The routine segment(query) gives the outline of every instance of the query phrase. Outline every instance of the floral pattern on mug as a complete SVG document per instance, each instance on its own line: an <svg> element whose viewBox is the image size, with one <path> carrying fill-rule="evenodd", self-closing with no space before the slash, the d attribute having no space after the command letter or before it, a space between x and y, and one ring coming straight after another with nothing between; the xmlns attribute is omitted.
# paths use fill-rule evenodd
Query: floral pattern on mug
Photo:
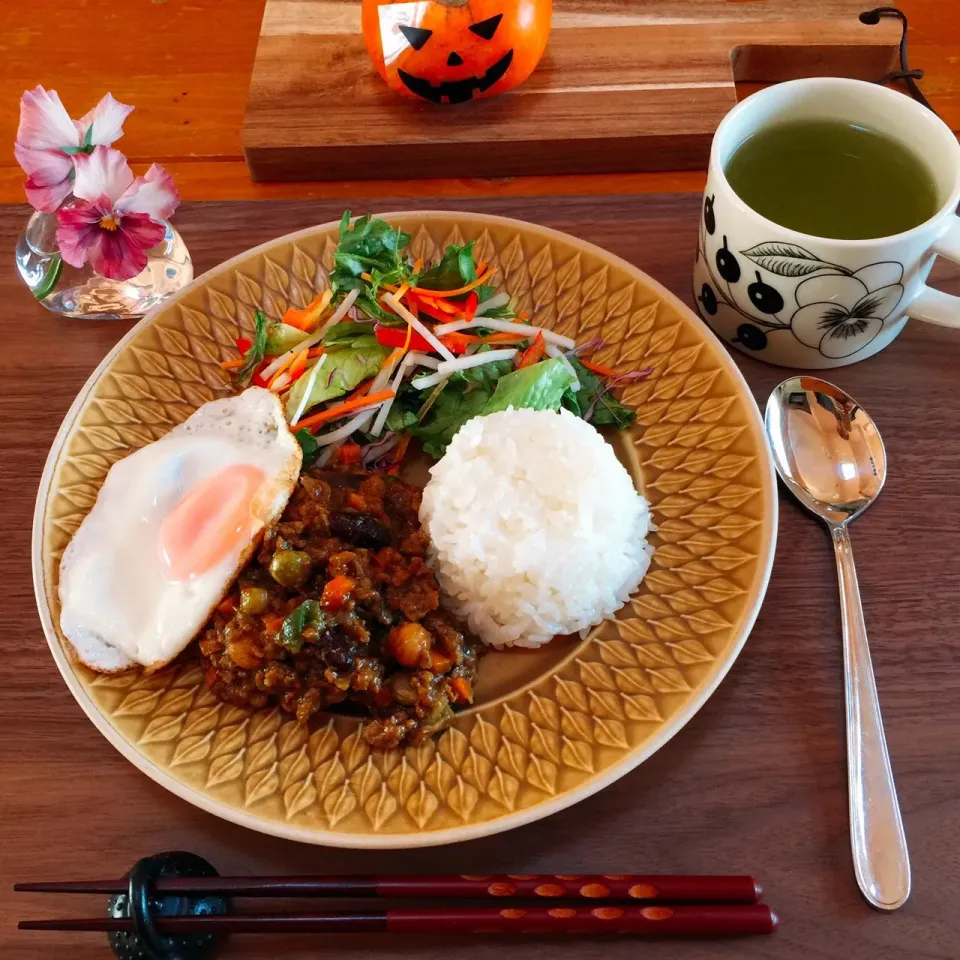
<svg viewBox="0 0 960 960"><path fill-rule="evenodd" d="M901 283L903 272L901 264L894 262L879 262L862 268L851 274L839 275L832 273L807 278L798 284L795 293L798 308L791 318L790 325L794 336L802 343L830 359L839 359L851 356L867 346L882 331L884 323L900 302L904 289Z"/></svg>

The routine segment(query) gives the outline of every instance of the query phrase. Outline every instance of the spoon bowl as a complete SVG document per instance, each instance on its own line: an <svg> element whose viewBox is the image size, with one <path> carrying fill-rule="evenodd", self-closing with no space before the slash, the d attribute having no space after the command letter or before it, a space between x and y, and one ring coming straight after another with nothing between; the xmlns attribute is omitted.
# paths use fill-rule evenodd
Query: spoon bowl
<svg viewBox="0 0 960 960"><path fill-rule="evenodd" d="M764 422L776 469L785 485L803 505L827 524L834 546L840 587L843 633L849 809L853 863L860 890L872 906L887 911L900 908L909 896L911 884L909 856L884 733L848 529L849 522L863 512L879 495L886 477L886 452L875 424L859 404L836 386L814 377L795 377L782 382L769 397Z"/></svg>
<svg viewBox="0 0 960 960"><path fill-rule="evenodd" d="M862 513L878 496L886 479L886 454L880 434L868 414L855 400L833 385L814 377L795 377L781 383L771 395L766 412L766 428L777 471L786 486L808 509L829 524L846 523Z"/></svg>

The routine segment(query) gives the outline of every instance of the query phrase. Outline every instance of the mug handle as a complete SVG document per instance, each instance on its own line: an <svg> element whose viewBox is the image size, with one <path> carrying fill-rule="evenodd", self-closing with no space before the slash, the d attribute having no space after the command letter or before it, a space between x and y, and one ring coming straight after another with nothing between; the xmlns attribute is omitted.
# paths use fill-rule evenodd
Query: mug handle
<svg viewBox="0 0 960 960"><path fill-rule="evenodd" d="M960 298L925 285L906 307L905 312L911 318L925 321L944 326L955 327L960 326ZM960 217L955 216L946 232L933 244L932 249L935 254L946 258L960 265Z"/></svg>

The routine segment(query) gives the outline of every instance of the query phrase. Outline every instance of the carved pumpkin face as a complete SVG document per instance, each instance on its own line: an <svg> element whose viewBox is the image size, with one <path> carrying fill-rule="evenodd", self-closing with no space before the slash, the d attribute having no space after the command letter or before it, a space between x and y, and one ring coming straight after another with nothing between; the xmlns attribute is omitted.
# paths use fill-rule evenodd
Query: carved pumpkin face
<svg viewBox="0 0 960 960"><path fill-rule="evenodd" d="M543 55L548 40L552 11L552 0L363 0L363 31L365 41L376 68L392 88L402 94L440 104L452 104L488 97L513 88L528 78Z"/></svg>

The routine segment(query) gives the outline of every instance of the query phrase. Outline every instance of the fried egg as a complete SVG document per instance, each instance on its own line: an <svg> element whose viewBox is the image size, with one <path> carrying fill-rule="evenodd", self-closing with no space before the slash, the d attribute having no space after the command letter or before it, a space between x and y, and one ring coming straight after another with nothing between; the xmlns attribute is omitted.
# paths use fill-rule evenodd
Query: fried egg
<svg viewBox="0 0 960 960"><path fill-rule="evenodd" d="M151 671L166 665L190 643L204 625L258 545L265 527L280 516L296 483L302 459L301 448L287 426L279 398L266 389L252 387L236 397L209 402L159 440L144 447L111 466L94 505L63 554L59 571L60 626L82 663L99 672L114 672L139 664Z"/></svg>

